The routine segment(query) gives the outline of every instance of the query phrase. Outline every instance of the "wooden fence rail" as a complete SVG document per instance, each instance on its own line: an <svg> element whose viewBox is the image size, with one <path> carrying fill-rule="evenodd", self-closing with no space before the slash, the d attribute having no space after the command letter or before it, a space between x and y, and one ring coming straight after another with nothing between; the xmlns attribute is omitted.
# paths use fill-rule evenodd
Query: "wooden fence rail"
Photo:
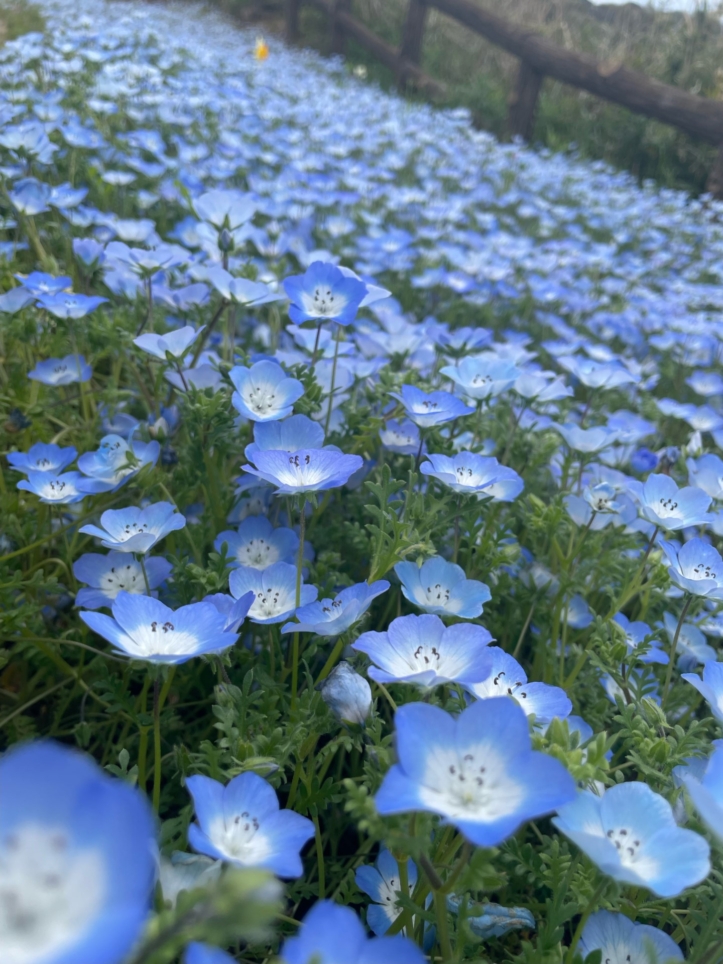
<svg viewBox="0 0 723 964"><path fill-rule="evenodd" d="M556 45L538 34L505 20L468 0L409 0L400 46L396 47L377 36L351 14L351 0L305 0L326 13L331 22L333 50L342 54L346 37L356 40L393 72L400 87L411 85L433 96L444 94L445 86L424 72L420 66L422 47L428 11L433 7L519 58L520 62L516 83L509 102L508 131L529 140L532 134L538 99L545 77L550 77L677 128L691 136L718 146L719 151L708 181L708 189L717 196L723 196L723 102L695 95L650 78L617 62L599 62L591 57L574 53ZM287 38L293 42L299 39L299 13L302 0L287 0Z"/></svg>

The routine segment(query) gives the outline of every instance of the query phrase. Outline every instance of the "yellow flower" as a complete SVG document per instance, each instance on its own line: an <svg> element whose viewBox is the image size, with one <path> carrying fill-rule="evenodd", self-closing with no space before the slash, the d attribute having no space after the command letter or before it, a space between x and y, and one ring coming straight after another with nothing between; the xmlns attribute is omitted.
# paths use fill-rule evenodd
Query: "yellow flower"
<svg viewBox="0 0 723 964"><path fill-rule="evenodd" d="M255 58L260 61L266 60L269 55L269 48L267 43L263 37L258 37L256 41L254 53Z"/></svg>

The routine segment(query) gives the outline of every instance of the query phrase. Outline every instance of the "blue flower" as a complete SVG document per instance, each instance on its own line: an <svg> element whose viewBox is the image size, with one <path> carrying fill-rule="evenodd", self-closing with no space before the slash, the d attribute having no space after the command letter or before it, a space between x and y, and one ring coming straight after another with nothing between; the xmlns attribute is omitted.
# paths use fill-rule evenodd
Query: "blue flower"
<svg viewBox="0 0 723 964"><path fill-rule="evenodd" d="M283 964L393 964L426 964L427 958L417 945L404 936L367 938L363 927L356 914L348 907L337 906L330 901L318 901L305 916L298 934L285 940L281 948L280 955Z"/></svg>
<svg viewBox="0 0 723 964"><path fill-rule="evenodd" d="M489 676L491 664L488 647L493 637L480 625L458 623L447 628L437 615L409 615L394 619L385 632L370 631L363 634L352 644L352 648L369 656L375 665L368 669L368 676L379 683L405 682L428 688L450 682L469 684L480 682Z"/></svg>
<svg viewBox="0 0 723 964"><path fill-rule="evenodd" d="M282 419L291 414L294 404L304 393L304 388L301 382L288 376L282 367L275 362L264 360L256 363L250 368L236 366L230 370L229 376L236 390L232 397L232 403L239 413L250 420L257 422L269 421Z"/></svg>
<svg viewBox="0 0 723 964"><path fill-rule="evenodd" d="M48 211L48 206L51 194L50 186L30 177L17 181L12 189L8 191L8 196L14 208L27 216L33 216Z"/></svg>
<svg viewBox="0 0 723 964"><path fill-rule="evenodd" d="M575 424L553 425L555 430L561 435L570 449L584 453L598 453L618 441L618 432L603 426L584 429Z"/></svg>
<svg viewBox="0 0 723 964"><path fill-rule="evenodd" d="M402 890L399 875L399 869L397 861L389 851L383 847L380 852L374 866L362 865L355 871L355 881L359 890L368 895L374 902L367 910L367 923L376 936L383 936L402 911L402 907L398 902L398 892ZM409 897L413 893L417 880L417 868L413 861L407 861L407 868Z"/></svg>
<svg viewBox="0 0 723 964"><path fill-rule="evenodd" d="M411 420L407 419L400 423L395 420L390 420L380 429L379 434L383 447L389 451L404 455L416 455L420 447L420 430Z"/></svg>
<svg viewBox="0 0 723 964"><path fill-rule="evenodd" d="M438 454L429 454L427 462L422 463L420 470L422 474L436 478L454 491L462 494L475 495L480 499L491 496L490 488L497 480L501 467L496 458L483 456L464 451L450 457Z"/></svg>
<svg viewBox="0 0 723 964"><path fill-rule="evenodd" d="M342 325L348 325L353 321L362 302L367 294L367 286L355 277L345 276L337 266L326 262L316 261L309 266L304 274L286 278L282 284L290 301L289 316L296 325L311 320L333 320Z"/></svg>
<svg viewBox="0 0 723 964"><path fill-rule="evenodd" d="M255 307L284 299L282 294L274 291L265 284L241 277L235 277L220 266L214 266L206 272L205 277L213 286L227 301L251 307Z"/></svg>
<svg viewBox="0 0 723 964"><path fill-rule="evenodd" d="M372 701L371 689L367 681L353 670L348 662L342 661L333 669L329 675L318 687L324 701L335 716L343 722L364 725L371 709Z"/></svg>
<svg viewBox="0 0 723 964"><path fill-rule="evenodd" d="M689 484L701 489L713 499L723 499L723 460L713 454L706 454L696 461L690 457L686 462L689 475Z"/></svg>
<svg viewBox="0 0 723 964"><path fill-rule="evenodd" d="M10 465L18 471L26 473L33 472L59 474L77 458L77 451L73 446L64 448L57 445L38 442L31 447L27 453L15 452L8 453L7 459Z"/></svg>
<svg viewBox="0 0 723 964"><path fill-rule="evenodd" d="M252 196L236 190L216 189L205 192L192 201L193 210L200 219L209 223L219 230L225 229L233 231L251 220L258 206Z"/></svg>
<svg viewBox="0 0 723 964"><path fill-rule="evenodd" d="M247 567L262 570L278 562L294 564L299 546L299 538L295 530L285 527L274 528L269 519L263 516L250 516L242 521L237 531L225 531L219 534L214 541L214 549L220 553L224 542L227 546L227 562L232 567Z"/></svg>
<svg viewBox="0 0 723 964"><path fill-rule="evenodd" d="M357 455L347 455L333 448L299 450L292 453L275 450L257 450L254 454L255 465L244 465L247 472L276 486L278 494L293 494L311 491L321 491L342 486L363 466L363 459Z"/></svg>
<svg viewBox="0 0 723 964"><path fill-rule="evenodd" d="M289 623L282 628L281 632L309 632L321 636L338 636L357 622L368 609L373 599L388 590L390 584L385 580L380 580L371 584L359 583L341 590L334 599L325 599L313 602L296 610L295 617L299 623Z"/></svg>
<svg viewBox="0 0 723 964"><path fill-rule="evenodd" d="M226 786L205 776L197 775L186 778L186 786L193 799L197 823L192 824L188 831L189 844L198 852L240 867L253 867L269 870L281 877L296 878L304 872L299 852L306 842L314 836L314 824L308 819L290 810L280 810L276 793L267 781L252 771L235 776Z"/></svg>
<svg viewBox="0 0 723 964"><path fill-rule="evenodd" d="M0 932L0 958L7 962L41 962L47 964L121 964L139 939L150 912L155 869L154 863L155 835L152 815L143 796L124 782L107 776L89 757L53 742L37 742L14 748L0 759L0 785L13 791L3 793L0 808L0 865L3 869L3 926Z"/></svg>
<svg viewBox="0 0 723 964"><path fill-rule="evenodd" d="M378 812L383 815L415 811L435 812L460 830L471 843L484 847L496 846L516 831L524 822L557 810L575 798L575 782L560 762L531 749L527 718L515 702L507 698L477 701L455 718L437 707L424 703L410 703L399 708L395 716L398 763L389 770L375 799Z"/></svg>
<svg viewBox="0 0 723 964"><path fill-rule="evenodd" d="M464 357L457 366L443 366L439 372L455 382L464 394L475 400L485 399L499 395L513 387L521 372L511 360L502 358L491 352L486 352L474 357Z"/></svg>
<svg viewBox="0 0 723 964"><path fill-rule="evenodd" d="M561 376L555 376L553 372L523 371L517 378L513 387L516 393L527 399L533 399L540 403L555 401L573 395L573 389L566 384Z"/></svg>
<svg viewBox="0 0 723 964"><path fill-rule="evenodd" d="M135 440L130 443L119 436L111 434L106 436L101 440L98 451L81 454L78 460L78 467L87 478L81 481L84 492L97 493L113 491L122 486L147 465L155 465L160 454L160 444L156 441L145 443Z"/></svg>
<svg viewBox="0 0 723 964"><path fill-rule="evenodd" d="M723 744L718 740L700 778L688 767L682 767L682 779L700 816L707 827L723 843ZM691 772L685 773L689 768Z"/></svg>
<svg viewBox="0 0 723 964"><path fill-rule="evenodd" d="M0 295L0 313L10 314L14 314L26 307L35 300L35 296L23 287L19 286L7 291Z"/></svg>
<svg viewBox="0 0 723 964"><path fill-rule="evenodd" d="M393 569L402 583L402 594L413 604L427 612L442 615L454 616L465 619L474 619L482 614L484 604L492 598L488 585L476 580L467 579L462 568L439 557L434 557L425 561L420 568L416 563L404 561L397 564Z"/></svg>
<svg viewBox="0 0 723 964"><path fill-rule="evenodd" d="M94 239L95 238L73 238L73 252L78 260L82 262L86 267L94 267L99 265L105 260L104 250L104 246Z"/></svg>
<svg viewBox="0 0 723 964"><path fill-rule="evenodd" d="M93 609L104 607L110 608L118 593L123 591L134 594L146 594L146 577L149 589L154 590L170 576L173 568L172 563L161 557L152 557L146 560L145 565L146 573L145 578L140 563L123 552L112 551L105 555L94 553L85 553L73 563L73 573L78 581L87 584L90 588L79 589L75 605Z"/></svg>
<svg viewBox="0 0 723 964"><path fill-rule="evenodd" d="M161 856L159 864L159 882L164 903L176 907L178 897L181 892L202 888L209 884L214 883L219 879L224 865L219 861L200 855L177 851L173 851L169 859Z"/></svg>
<svg viewBox="0 0 723 964"><path fill-rule="evenodd" d="M704 838L690 830L678 827L669 802L640 781L614 785L599 796L587 790L580 792L575 800L560 809L557 817L552 820L555 826L578 845L602 871L618 881L645 887L660 897L673 897L706 878L710 870L709 847Z"/></svg>
<svg viewBox="0 0 723 964"><path fill-rule="evenodd" d="M50 504L70 504L84 499L86 492L79 487L85 481L80 473L72 472L60 474L52 472L40 471L28 471L27 480L22 480L17 483L17 488L31 492L37 495L42 502Z"/></svg>
<svg viewBox="0 0 723 964"><path fill-rule="evenodd" d="M297 414L280 421L254 422L254 441L245 448L246 459L253 462L258 452L271 450L288 452L290 453L310 449L321 449L324 444L324 430L321 425L304 415Z"/></svg>
<svg viewBox="0 0 723 964"><path fill-rule="evenodd" d="M684 960L683 954L677 944L664 932L652 926L636 923L624 914L601 910L591 916L586 923L577 949L586 957L599 949L602 953L601 961L618 962L634 962L642 964L667 964L674 960Z"/></svg>
<svg viewBox="0 0 723 964"><path fill-rule="evenodd" d="M484 680L465 685L466 689L479 700L505 696L513 698L522 708L527 716L534 716L536 724L547 725L554 718L567 718L572 711L572 703L562 688L541 682L528 682L525 672L516 660L499 647L489 647L490 671Z"/></svg>
<svg viewBox="0 0 723 964"><path fill-rule="evenodd" d="M94 631L107 640L122 653L134 659L161 664L181 664L196 656L219 653L236 643L237 634L226 631L226 619L211 603L199 602L184 606L175 611L148 595L135 595L121 590L112 604L112 617L93 612L81 612L80 617Z"/></svg>
<svg viewBox="0 0 723 964"><path fill-rule="evenodd" d="M694 623L684 622L681 626L677 641L678 665L681 669L688 670L694 669L698 665L717 658L716 650L707 643L705 635ZM663 621L667 636L671 644L675 636L678 619L669 612L664 612Z"/></svg>
<svg viewBox="0 0 723 964"><path fill-rule="evenodd" d="M102 546L123 553L134 553L145 554L170 532L185 528L186 520L171 503L159 502L143 508L133 507L117 510L107 510L100 517L101 528L92 524L81 527L79 531L100 539Z"/></svg>
<svg viewBox="0 0 723 964"><path fill-rule="evenodd" d="M108 299L97 296L88 296L71 292L60 292L55 294L41 295L38 300L38 305L45 309L56 318L63 319L78 319L86 316L102 304L107 303Z"/></svg>
<svg viewBox="0 0 723 964"><path fill-rule="evenodd" d="M723 663L711 660L704 664L702 678L696 674L686 673L681 677L694 686L706 700L713 715L719 722L723 723Z"/></svg>
<svg viewBox="0 0 723 964"><path fill-rule="evenodd" d="M228 953L220 948L198 942L192 942L187 946L183 960L185 964L235 964L236 959Z"/></svg>
<svg viewBox="0 0 723 964"><path fill-rule="evenodd" d="M404 407L406 416L413 422L421 428L428 428L447 423L461 416L472 414L475 410L469 407L459 398L445 391L436 391L428 394L414 386L406 384L401 387L401 393L391 392L392 396L400 401Z"/></svg>
<svg viewBox="0 0 723 964"><path fill-rule="evenodd" d="M674 480L670 476L659 474L651 474L644 484L632 480L629 487L639 501L641 516L654 525L669 531L674 531L694 526L704 525L711 520L708 510L712 499L702 489L690 486L679 489Z"/></svg>
<svg viewBox="0 0 723 964"><path fill-rule="evenodd" d="M715 548L702 539L696 538L685 543L679 550L671 543L661 540L661 545L669 562L668 573L672 582L681 589L694 595L716 599L723 599L723 560Z"/></svg>
<svg viewBox="0 0 723 964"><path fill-rule="evenodd" d="M170 331L162 335L151 333L144 333L134 339L134 344L144 351L163 361L167 361L167 353L179 360L196 340L205 327L204 325L197 329L192 326L188 325L181 328Z"/></svg>
<svg viewBox="0 0 723 964"><path fill-rule="evenodd" d="M84 356L71 354L61 358L52 358L37 363L33 369L29 372L27 377L50 386L57 386L89 381L92 375L92 370L85 360Z"/></svg>
<svg viewBox="0 0 723 964"><path fill-rule="evenodd" d="M512 468L498 464L495 470L495 480L485 491L485 497L489 497L494 502L512 502L521 493L524 488L524 481Z"/></svg>
<svg viewBox="0 0 723 964"><path fill-rule="evenodd" d="M568 354L561 356L558 360L559 364L588 387L595 389L601 388L611 389L640 381L638 377L634 375L618 361L610 362L598 362L586 357Z"/></svg>
<svg viewBox="0 0 723 964"><path fill-rule="evenodd" d="M622 613L617 613L614 617L614 621L622 630L624 634L629 653L634 653L639 662L667 664L669 660L668 654L664 652L658 639L649 639L645 653L638 653L637 648L649 637L653 635L651 628L645 623L640 621L632 622Z"/></svg>
<svg viewBox="0 0 723 964"><path fill-rule="evenodd" d="M263 570L247 567L242 567L232 570L229 579L230 594L239 599L248 593L254 593L254 600L248 614L251 621L263 625L279 623L292 616L296 608L296 593L297 567L284 562L277 562ZM300 605L305 607L316 599L318 591L315 586L301 584Z"/></svg>

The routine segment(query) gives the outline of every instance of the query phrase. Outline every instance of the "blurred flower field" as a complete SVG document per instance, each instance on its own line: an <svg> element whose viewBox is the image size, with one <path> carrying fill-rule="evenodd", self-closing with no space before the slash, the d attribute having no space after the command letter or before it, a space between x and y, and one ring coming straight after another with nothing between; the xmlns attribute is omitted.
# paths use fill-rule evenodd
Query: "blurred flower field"
<svg viewBox="0 0 723 964"><path fill-rule="evenodd" d="M723 961L723 661L723 494L722 203L646 187L607 167L500 143L472 128L468 113L411 104L356 81L340 61L282 47L191 5L43 1L46 32L26 34L0 48L0 628L0 961L4 964L418 964L422 962L713 964Z"/></svg>

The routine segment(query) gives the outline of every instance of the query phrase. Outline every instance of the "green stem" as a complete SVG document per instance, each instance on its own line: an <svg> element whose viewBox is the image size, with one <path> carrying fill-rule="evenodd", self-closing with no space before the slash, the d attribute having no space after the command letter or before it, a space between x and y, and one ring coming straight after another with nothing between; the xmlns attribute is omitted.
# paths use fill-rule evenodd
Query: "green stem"
<svg viewBox="0 0 723 964"><path fill-rule="evenodd" d="M305 535L305 497L302 493L301 500L299 543L297 562L295 608L299 609L301 598L301 593L303 558ZM295 710L297 698L300 642L300 635L298 631L293 634L292 653L292 673L291 696L291 711Z"/></svg>
<svg viewBox="0 0 723 964"><path fill-rule="evenodd" d="M661 707L664 706L670 688L678 641L683 623L693 599L693 595L689 595L685 603L679 619L671 645L668 667L667 668L665 682L661 700Z"/></svg>
<svg viewBox="0 0 723 964"><path fill-rule="evenodd" d="M335 387L335 381L337 369L338 356L341 331L342 326L337 323L337 330L335 334L335 350L333 358L332 373L328 407L325 424L325 436L328 435L331 418L333 398Z"/></svg>
<svg viewBox="0 0 723 964"><path fill-rule="evenodd" d="M175 670L172 665L161 689L159 676L154 681L154 763L153 806L155 812L159 813L162 774L162 765L160 719L160 715L170 690Z"/></svg>
<svg viewBox="0 0 723 964"><path fill-rule="evenodd" d="M316 681L316 685L317 685L326 679L336 664L344 648L344 638L342 635L337 641Z"/></svg>
<svg viewBox="0 0 723 964"><path fill-rule="evenodd" d="M318 897L319 900L324 900L325 896L325 869L323 847L323 843L318 815L314 813L313 820L315 828L315 845L317 860L319 882Z"/></svg>
<svg viewBox="0 0 723 964"><path fill-rule="evenodd" d="M146 783L146 768L148 737L148 726L139 726L140 738L138 756L138 785L141 791L145 793ZM139 700L139 714L145 714L147 702L147 695L151 680L150 672L146 677Z"/></svg>
<svg viewBox="0 0 723 964"><path fill-rule="evenodd" d="M145 582L146 594L151 597L151 590L148 577L144 559L144 553L139 553L135 555L140 564Z"/></svg>
<svg viewBox="0 0 723 964"><path fill-rule="evenodd" d="M607 881L603 880L597 887L584 910L576 929L565 958L565 964L573 964L576 949L588 920L597 905L602 894L606 888Z"/></svg>
<svg viewBox="0 0 723 964"><path fill-rule="evenodd" d="M399 873L399 893L407 899L409 896L408 863L408 856L402 858L398 858L397 862ZM411 908L403 908L400 913L401 921L399 931L411 936L413 924L413 914Z"/></svg>
<svg viewBox="0 0 723 964"><path fill-rule="evenodd" d="M440 889L434 889L434 902L437 925L437 937L443 961L447 964L451 964L453 959L448 927L448 919L445 894Z"/></svg>

